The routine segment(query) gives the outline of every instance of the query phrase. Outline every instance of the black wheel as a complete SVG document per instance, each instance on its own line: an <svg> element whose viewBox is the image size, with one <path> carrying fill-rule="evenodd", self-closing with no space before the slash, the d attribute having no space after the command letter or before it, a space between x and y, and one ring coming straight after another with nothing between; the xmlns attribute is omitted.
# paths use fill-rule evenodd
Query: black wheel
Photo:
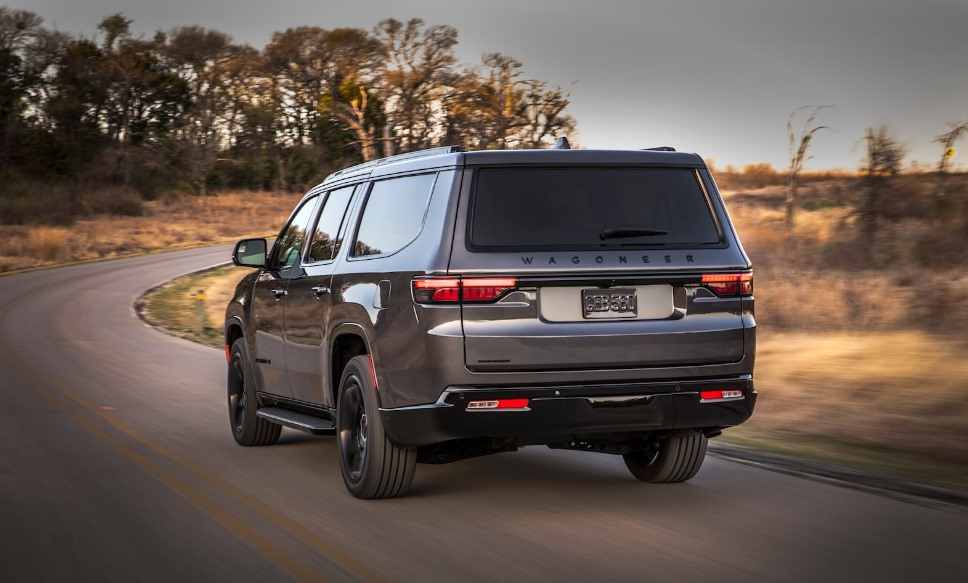
<svg viewBox="0 0 968 583"><path fill-rule="evenodd" d="M282 427L257 416L258 403L254 383L249 382L250 374L246 347L243 339L238 339L232 345L228 367L227 386L229 418L234 438L240 444L246 446L270 445L278 441Z"/></svg>
<svg viewBox="0 0 968 583"><path fill-rule="evenodd" d="M416 465L416 449L396 446L386 437L379 411L379 403L371 372L368 356L357 356L349 361L342 374L337 407L337 431L340 466L345 485L354 496L365 499L388 498L404 495L411 485Z"/></svg>
<svg viewBox="0 0 968 583"><path fill-rule="evenodd" d="M670 483L687 481L697 473L703 463L707 447L707 439L703 434L695 433L683 437L673 435L662 441L657 448L623 456L625 463L633 475L641 481L653 483Z"/></svg>

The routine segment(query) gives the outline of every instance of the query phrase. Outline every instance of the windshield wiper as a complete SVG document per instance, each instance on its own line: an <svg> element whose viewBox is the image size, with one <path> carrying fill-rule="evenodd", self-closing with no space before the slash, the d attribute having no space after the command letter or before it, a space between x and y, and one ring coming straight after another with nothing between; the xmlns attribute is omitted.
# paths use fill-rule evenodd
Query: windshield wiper
<svg viewBox="0 0 968 583"><path fill-rule="evenodd" d="M616 228L614 229L606 229L601 232L599 236L601 240L620 238L627 238L643 236L654 236L669 235L668 231L656 229L644 228Z"/></svg>

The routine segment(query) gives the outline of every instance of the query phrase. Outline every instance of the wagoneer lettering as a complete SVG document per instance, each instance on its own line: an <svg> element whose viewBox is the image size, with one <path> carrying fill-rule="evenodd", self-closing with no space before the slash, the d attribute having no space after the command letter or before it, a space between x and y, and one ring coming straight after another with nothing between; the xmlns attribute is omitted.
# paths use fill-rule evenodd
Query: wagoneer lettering
<svg viewBox="0 0 968 583"><path fill-rule="evenodd" d="M707 167L699 156L669 149L632 151L552 150L466 152L447 147L392 157L341 170L310 190L284 225L274 246L259 238L238 242L232 261L255 269L240 281L226 309L225 338L228 360L227 397L232 437L243 446L270 445L278 440L282 426L335 437L341 474L348 491L359 498L387 498L406 494L418 462L442 463L535 445L620 455L630 472L642 482L680 482L690 479L702 466L708 439L747 420L754 410L755 325L752 270Z"/></svg>

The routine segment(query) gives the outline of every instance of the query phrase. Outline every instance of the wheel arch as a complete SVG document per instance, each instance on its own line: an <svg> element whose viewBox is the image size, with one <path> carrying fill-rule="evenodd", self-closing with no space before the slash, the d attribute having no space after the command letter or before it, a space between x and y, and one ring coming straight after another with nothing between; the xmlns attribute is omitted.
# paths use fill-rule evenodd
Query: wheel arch
<svg viewBox="0 0 968 583"><path fill-rule="evenodd" d="M346 366L353 357L364 355L372 355L371 346L363 327L356 324L343 324L334 329L330 349L330 397L334 406L337 404L341 378Z"/></svg>
<svg viewBox="0 0 968 583"><path fill-rule="evenodd" d="M237 316L234 316L226 322L225 333L225 344L229 350L236 340L244 337L244 326L241 319Z"/></svg>

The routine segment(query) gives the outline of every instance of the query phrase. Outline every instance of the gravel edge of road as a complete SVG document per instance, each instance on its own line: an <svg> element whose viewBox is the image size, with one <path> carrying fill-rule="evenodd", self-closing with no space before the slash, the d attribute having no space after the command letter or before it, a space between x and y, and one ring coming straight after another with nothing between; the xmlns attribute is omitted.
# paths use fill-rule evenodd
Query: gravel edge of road
<svg viewBox="0 0 968 583"><path fill-rule="evenodd" d="M816 481L841 486L923 506L968 514L968 491L955 488L948 488L926 484L884 473L830 463L816 462L780 454L766 452L734 444L710 441L707 451L718 458Z"/></svg>

